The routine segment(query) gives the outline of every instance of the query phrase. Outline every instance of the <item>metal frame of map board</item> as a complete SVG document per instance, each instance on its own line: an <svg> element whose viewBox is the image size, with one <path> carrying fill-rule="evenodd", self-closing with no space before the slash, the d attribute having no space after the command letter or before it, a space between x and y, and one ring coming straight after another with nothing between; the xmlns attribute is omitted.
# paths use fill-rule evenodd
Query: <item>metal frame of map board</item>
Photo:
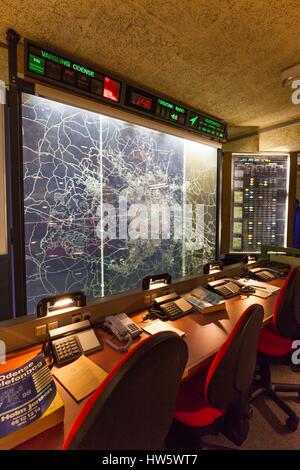
<svg viewBox="0 0 300 470"><path fill-rule="evenodd" d="M8 136L6 148L7 193L8 245L9 266L11 283L11 299L12 313L13 317L23 316L27 313L26 304L26 268L25 263L24 208L23 185L23 170L22 166L23 156L22 144L21 107L21 95L22 91L33 92L32 84L28 85L25 81L18 79L17 54L17 46L20 39L20 35L10 28L7 32L8 52L9 86L8 97L7 101L8 105L7 113L8 115Z"/></svg>

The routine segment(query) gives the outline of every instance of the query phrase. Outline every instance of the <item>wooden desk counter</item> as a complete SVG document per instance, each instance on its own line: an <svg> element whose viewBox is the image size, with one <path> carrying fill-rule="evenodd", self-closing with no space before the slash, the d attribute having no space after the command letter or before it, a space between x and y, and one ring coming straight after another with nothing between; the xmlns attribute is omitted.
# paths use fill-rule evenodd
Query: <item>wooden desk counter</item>
<svg viewBox="0 0 300 470"><path fill-rule="evenodd" d="M192 313L170 323L187 334L184 338L187 343L189 354L183 380L192 375L212 357L220 348L232 330L238 319L245 309L253 303L261 304L265 309L264 324L270 321L273 311L276 295L263 299L249 295L242 295L226 300L226 310L219 311L211 314ZM64 422L42 433L17 447L17 449L41 449L48 450L61 448L63 442L86 400L84 400L78 404L60 384L56 381L58 391L65 405L65 417ZM100 334L104 342L103 350L87 356L109 373L123 355L104 343L108 335L100 330ZM17 351L8 355L7 363L0 368L1 372L14 369L29 360L41 350L40 345ZM144 312L132 316L136 322L141 323ZM278 286L282 286L283 280L276 280L271 283ZM144 333L141 339L149 335Z"/></svg>

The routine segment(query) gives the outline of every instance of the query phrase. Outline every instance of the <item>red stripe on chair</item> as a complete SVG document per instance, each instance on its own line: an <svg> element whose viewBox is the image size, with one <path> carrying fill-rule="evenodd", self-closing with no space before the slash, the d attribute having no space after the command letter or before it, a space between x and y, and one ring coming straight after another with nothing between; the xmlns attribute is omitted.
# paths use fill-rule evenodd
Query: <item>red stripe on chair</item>
<svg viewBox="0 0 300 470"><path fill-rule="evenodd" d="M215 357L211 365L206 378L205 385L205 395L207 402L208 400L208 387L211 380L224 355L234 339L236 334L240 327L246 316L252 308L252 305L246 309L237 322L234 327L229 336L225 342L221 347Z"/></svg>
<svg viewBox="0 0 300 470"><path fill-rule="evenodd" d="M292 349L291 347L293 339L282 337L279 333L276 324L278 315L284 299L286 292L289 287L291 282L293 281L291 277L295 275L296 269L290 271L282 287L279 292L275 301L274 311L273 316L272 322L269 326L264 327L259 336L258 349L261 353L271 356L279 357L287 355Z"/></svg>
<svg viewBox="0 0 300 470"><path fill-rule="evenodd" d="M208 406L206 407L201 407L198 411L192 412L176 412L175 415L176 420L188 426L199 428L197 427L204 427L208 426L213 423L224 414L224 412L212 407Z"/></svg>
<svg viewBox="0 0 300 470"><path fill-rule="evenodd" d="M161 334L162 333L155 333L157 334L148 337L143 340L137 344L125 354L122 358L107 376L105 379L90 397L87 401L74 423L62 447L62 450L66 450L82 425L86 418L108 384L116 374L123 364L141 347L152 338Z"/></svg>
<svg viewBox="0 0 300 470"><path fill-rule="evenodd" d="M279 335L275 326L273 324L269 327L265 327L261 332L259 337L258 348L260 352L265 354L271 356L279 357L287 355L288 353L292 351L292 344L293 340L289 338L285 338Z"/></svg>
<svg viewBox="0 0 300 470"><path fill-rule="evenodd" d="M210 382L224 355L230 346L241 325L245 318L253 307L251 306L246 309L237 322L229 336L216 355L209 369L207 375L205 370L196 375L181 385L176 405L175 418L182 423L194 427L204 427L211 424L224 414L226 410L216 408L211 406L208 400L208 387Z"/></svg>
<svg viewBox="0 0 300 470"><path fill-rule="evenodd" d="M224 414L224 411L210 406L205 397L204 391L204 387L207 368L203 368L198 374L192 376L189 380L182 382L177 399L175 410L175 419L186 425L194 427L204 427L210 425L218 418Z"/></svg>
<svg viewBox="0 0 300 470"><path fill-rule="evenodd" d="M273 317L273 322L276 329L277 332L276 324L276 321L281 304L283 300L284 295L291 281L291 277L295 274L295 269L289 272L288 276L285 281L278 294L276 298L275 303Z"/></svg>

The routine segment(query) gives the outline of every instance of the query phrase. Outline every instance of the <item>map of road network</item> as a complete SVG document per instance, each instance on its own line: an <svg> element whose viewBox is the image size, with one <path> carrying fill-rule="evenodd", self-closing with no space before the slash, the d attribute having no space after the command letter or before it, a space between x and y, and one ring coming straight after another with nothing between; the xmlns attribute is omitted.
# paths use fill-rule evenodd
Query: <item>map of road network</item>
<svg viewBox="0 0 300 470"><path fill-rule="evenodd" d="M141 288L141 281L144 276L168 271L174 279L197 272L202 265L213 258L215 253L216 183L217 151L213 148L112 118L38 97L24 94L22 107L23 119L23 156L26 266L27 276L27 313L34 313L38 301L43 297L80 290L84 291L89 300L123 291ZM202 204L204 216L201 229L203 241L201 249L191 250L189 240L174 240L172 222L170 239L152 238L149 230L149 239L109 239L99 235L101 205L110 203L118 210L120 196L127 201L128 208L133 204L144 204L150 210L152 204L166 205Z"/></svg>

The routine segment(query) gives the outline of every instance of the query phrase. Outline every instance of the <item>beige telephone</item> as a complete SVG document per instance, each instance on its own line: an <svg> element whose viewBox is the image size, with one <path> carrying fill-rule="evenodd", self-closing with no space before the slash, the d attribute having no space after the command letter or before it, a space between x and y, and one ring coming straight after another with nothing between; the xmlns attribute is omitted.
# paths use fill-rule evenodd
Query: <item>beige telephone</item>
<svg viewBox="0 0 300 470"><path fill-rule="evenodd" d="M258 267L260 268L254 268L249 270L249 274L252 278L264 281L270 281L282 276L279 275L281 274L276 271L271 269Z"/></svg>
<svg viewBox="0 0 300 470"><path fill-rule="evenodd" d="M240 294L243 285L241 284L237 281L230 278L224 278L214 281L208 283L208 287L215 292L220 295L224 298L229 298L236 295Z"/></svg>
<svg viewBox="0 0 300 470"><path fill-rule="evenodd" d="M105 318L104 327L108 328L115 337L120 341L127 344L120 346L109 340L106 341L111 347L121 352L126 352L131 344L133 339L138 338L142 334L143 330L124 313L120 313L122 314L108 316Z"/></svg>
<svg viewBox="0 0 300 470"><path fill-rule="evenodd" d="M167 295L162 296L155 299L155 306L159 308L162 312L162 317L158 317L160 318L174 320L178 318L187 314L193 310L193 308L191 304L177 294L176 293L172 293Z"/></svg>

